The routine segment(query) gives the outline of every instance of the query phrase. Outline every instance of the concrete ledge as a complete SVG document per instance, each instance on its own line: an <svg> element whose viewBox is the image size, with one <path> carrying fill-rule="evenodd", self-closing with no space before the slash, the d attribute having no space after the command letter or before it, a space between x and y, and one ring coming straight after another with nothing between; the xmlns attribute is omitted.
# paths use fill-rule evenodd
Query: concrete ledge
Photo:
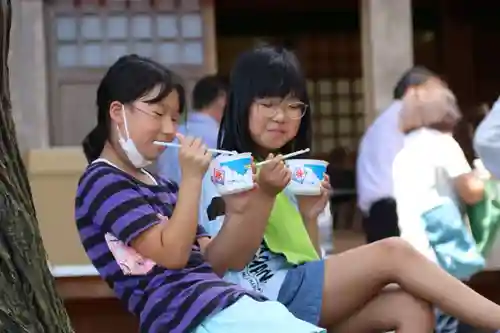
<svg viewBox="0 0 500 333"><path fill-rule="evenodd" d="M55 266L89 265L90 263L83 249L77 230L74 216L75 196L78 182L87 165L82 149L78 147L62 147L57 148L30 150L25 155L25 161L32 192L40 229L46 251L47 250L50 263Z"/></svg>
<svg viewBox="0 0 500 333"><path fill-rule="evenodd" d="M89 264L90 265L64 265L52 266L50 269L53 276L57 278L74 277L98 276L100 275L97 270L94 266Z"/></svg>
<svg viewBox="0 0 500 333"><path fill-rule="evenodd" d="M87 162L81 147L57 147L57 148L30 150L25 154L25 162L28 167L28 175L31 176L54 175L70 175L81 174L85 169Z"/></svg>

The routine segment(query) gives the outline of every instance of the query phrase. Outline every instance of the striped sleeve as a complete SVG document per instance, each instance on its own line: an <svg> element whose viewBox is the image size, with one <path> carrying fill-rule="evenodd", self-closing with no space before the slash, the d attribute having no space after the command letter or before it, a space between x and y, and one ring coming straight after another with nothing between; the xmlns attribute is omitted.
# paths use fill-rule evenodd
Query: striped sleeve
<svg viewBox="0 0 500 333"><path fill-rule="evenodd" d="M174 181L161 177L159 177L158 181L163 185L167 187L168 188L168 192L177 195L179 190L179 184ZM203 225L200 224L200 221L198 221L197 231L196 234L196 238L209 237L211 237L210 236L203 226Z"/></svg>
<svg viewBox="0 0 500 333"><path fill-rule="evenodd" d="M86 215L105 232L109 232L127 245L143 231L159 223L157 213L138 190L136 184L129 179L122 175L112 171L110 172L109 168L103 168L89 174L79 195L81 204L87 207Z"/></svg>
<svg viewBox="0 0 500 333"><path fill-rule="evenodd" d="M202 225L198 224L197 229L197 231L196 238L209 237L211 236L207 232Z"/></svg>

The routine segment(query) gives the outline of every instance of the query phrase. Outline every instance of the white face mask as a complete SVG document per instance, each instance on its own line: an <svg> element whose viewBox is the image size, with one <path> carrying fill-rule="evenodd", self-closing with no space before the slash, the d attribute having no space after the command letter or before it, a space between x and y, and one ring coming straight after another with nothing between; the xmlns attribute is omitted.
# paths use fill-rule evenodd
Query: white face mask
<svg viewBox="0 0 500 333"><path fill-rule="evenodd" d="M119 139L119 143L121 147L132 164L137 168L143 168L151 164L153 162L148 160L138 151L136 146L129 134L127 123L125 107L122 104L122 109L124 120L125 137L122 135L118 126L117 127Z"/></svg>

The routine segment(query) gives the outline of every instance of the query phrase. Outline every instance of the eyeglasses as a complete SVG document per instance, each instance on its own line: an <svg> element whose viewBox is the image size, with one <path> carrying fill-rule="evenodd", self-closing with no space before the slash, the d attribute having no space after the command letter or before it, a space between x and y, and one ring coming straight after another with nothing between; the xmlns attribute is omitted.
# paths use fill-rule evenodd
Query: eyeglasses
<svg viewBox="0 0 500 333"><path fill-rule="evenodd" d="M295 102L283 101L280 102L267 100L257 100L256 102L259 111L265 116L269 118L272 118L276 116L280 110L290 119L294 120L301 119L305 114L309 105L299 101Z"/></svg>

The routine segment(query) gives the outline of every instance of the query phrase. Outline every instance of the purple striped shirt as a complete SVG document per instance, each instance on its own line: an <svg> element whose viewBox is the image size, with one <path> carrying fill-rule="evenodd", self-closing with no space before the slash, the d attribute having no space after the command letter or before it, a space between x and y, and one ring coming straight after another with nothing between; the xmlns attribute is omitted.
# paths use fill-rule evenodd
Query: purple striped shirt
<svg viewBox="0 0 500 333"><path fill-rule="evenodd" d="M262 296L247 291L238 286L226 282L216 275L209 264L205 262L198 245L194 244L187 266L179 270L168 270L141 256L130 247L130 243L143 231L159 223L157 213L170 218L175 207L178 188L175 183L157 179L158 185L145 184L103 161L99 161L90 165L81 178L77 189L75 214L80 237L87 254L103 278L127 306L128 310L140 317L141 332L168 332L172 333L189 332L196 328L205 319L237 301L242 295L248 295L258 300L265 300ZM198 225L197 238L207 236L202 227Z"/></svg>

